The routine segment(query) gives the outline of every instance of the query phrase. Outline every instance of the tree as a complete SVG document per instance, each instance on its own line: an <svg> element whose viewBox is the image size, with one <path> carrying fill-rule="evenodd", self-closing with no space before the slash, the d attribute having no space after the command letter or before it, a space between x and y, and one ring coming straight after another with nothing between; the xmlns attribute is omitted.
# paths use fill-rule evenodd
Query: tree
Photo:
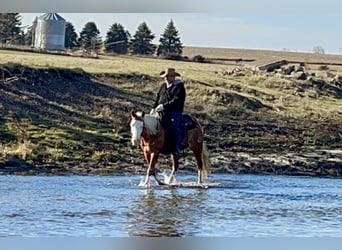
<svg viewBox="0 0 342 250"><path fill-rule="evenodd" d="M130 35L127 30L125 31L123 26L122 25L118 23L114 23L110 28L108 32L107 33L105 43L105 51L108 52L114 52L120 54L126 54L128 51Z"/></svg>
<svg viewBox="0 0 342 250"><path fill-rule="evenodd" d="M325 54L325 51L323 47L321 46L316 46L313 48L313 52L317 54Z"/></svg>
<svg viewBox="0 0 342 250"><path fill-rule="evenodd" d="M171 19L169 23L167 25L159 41L160 43L158 49L158 54L165 55L181 55L182 53L182 49L183 47L177 30L172 19Z"/></svg>
<svg viewBox="0 0 342 250"><path fill-rule="evenodd" d="M77 40L78 36L72 23L68 22L66 22L65 29L65 47L68 48L73 48L78 46L78 44Z"/></svg>
<svg viewBox="0 0 342 250"><path fill-rule="evenodd" d="M102 42L100 36L99 37L100 32L94 22L87 22L80 33L80 36L78 40L79 45L81 46L83 50L87 51L90 50L97 51L100 49Z"/></svg>
<svg viewBox="0 0 342 250"><path fill-rule="evenodd" d="M34 21L33 21L32 25L28 27L27 32L25 34L25 39L24 37L25 41L25 45L32 46L34 46L35 37L35 33L37 25L37 19L36 17Z"/></svg>
<svg viewBox="0 0 342 250"><path fill-rule="evenodd" d="M135 33L131 42L131 50L133 54L152 54L153 52L153 46L152 41L155 37L155 36L148 27L145 21L138 26L136 33Z"/></svg>
<svg viewBox="0 0 342 250"><path fill-rule="evenodd" d="M20 13L0 13L0 42L4 43L19 44L22 42L23 37L23 33L20 26L21 26L21 17Z"/></svg>

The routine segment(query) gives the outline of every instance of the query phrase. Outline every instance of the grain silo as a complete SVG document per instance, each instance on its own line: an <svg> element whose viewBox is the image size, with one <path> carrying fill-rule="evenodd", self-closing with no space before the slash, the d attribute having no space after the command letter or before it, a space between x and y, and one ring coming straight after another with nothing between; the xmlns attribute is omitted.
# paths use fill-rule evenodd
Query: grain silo
<svg viewBox="0 0 342 250"><path fill-rule="evenodd" d="M65 50L65 19L56 13L47 13L38 17L37 24L35 32L35 42L34 47L36 48L50 50Z"/></svg>

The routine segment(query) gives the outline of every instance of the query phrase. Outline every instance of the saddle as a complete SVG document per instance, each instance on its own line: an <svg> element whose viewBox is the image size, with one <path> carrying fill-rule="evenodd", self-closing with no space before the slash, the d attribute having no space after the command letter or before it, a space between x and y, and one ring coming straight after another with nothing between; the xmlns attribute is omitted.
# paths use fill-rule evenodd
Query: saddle
<svg viewBox="0 0 342 250"><path fill-rule="evenodd" d="M181 120L181 127L184 133L185 131L186 132L193 129L198 128L198 125L191 116L187 114L183 114ZM183 139L185 134L185 133L182 136Z"/></svg>
<svg viewBox="0 0 342 250"><path fill-rule="evenodd" d="M188 131L193 129L198 128L198 125L191 116L187 114L183 114L181 120L181 131L182 129L181 137L181 141L183 142L180 146L180 150L183 150L188 147L186 140L184 140L186 136ZM162 114L159 119L161 124L165 131L165 141L163 149L160 151L163 153L168 154L172 151L172 147L173 149L175 144L174 140L174 137L172 133L172 129L169 124L168 122Z"/></svg>

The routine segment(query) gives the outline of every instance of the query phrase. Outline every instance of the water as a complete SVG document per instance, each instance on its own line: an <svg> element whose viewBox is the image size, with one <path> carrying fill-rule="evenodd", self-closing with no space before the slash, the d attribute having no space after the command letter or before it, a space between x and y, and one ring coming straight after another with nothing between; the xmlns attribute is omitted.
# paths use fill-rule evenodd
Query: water
<svg viewBox="0 0 342 250"><path fill-rule="evenodd" d="M137 186L143 176L134 175L118 176L0 176L0 236L165 236L271 236L275 237L292 236L310 237L315 236L342 236L342 179L261 175L214 174L206 181L213 182L221 182L220 186L206 189L194 188L175 188L155 186L152 180L150 189ZM177 174L177 181L195 181L197 177L193 174Z"/></svg>

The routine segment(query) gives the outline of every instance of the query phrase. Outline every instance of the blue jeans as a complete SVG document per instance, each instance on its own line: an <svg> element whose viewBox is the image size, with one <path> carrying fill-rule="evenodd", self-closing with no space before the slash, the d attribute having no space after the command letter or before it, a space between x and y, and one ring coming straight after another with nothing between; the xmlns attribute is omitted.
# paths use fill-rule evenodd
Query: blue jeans
<svg viewBox="0 0 342 250"><path fill-rule="evenodd" d="M174 137L174 143L175 149L180 149L180 145L182 140L182 133L181 124L182 112L180 111L170 111L169 114L170 123L172 130L172 134Z"/></svg>

